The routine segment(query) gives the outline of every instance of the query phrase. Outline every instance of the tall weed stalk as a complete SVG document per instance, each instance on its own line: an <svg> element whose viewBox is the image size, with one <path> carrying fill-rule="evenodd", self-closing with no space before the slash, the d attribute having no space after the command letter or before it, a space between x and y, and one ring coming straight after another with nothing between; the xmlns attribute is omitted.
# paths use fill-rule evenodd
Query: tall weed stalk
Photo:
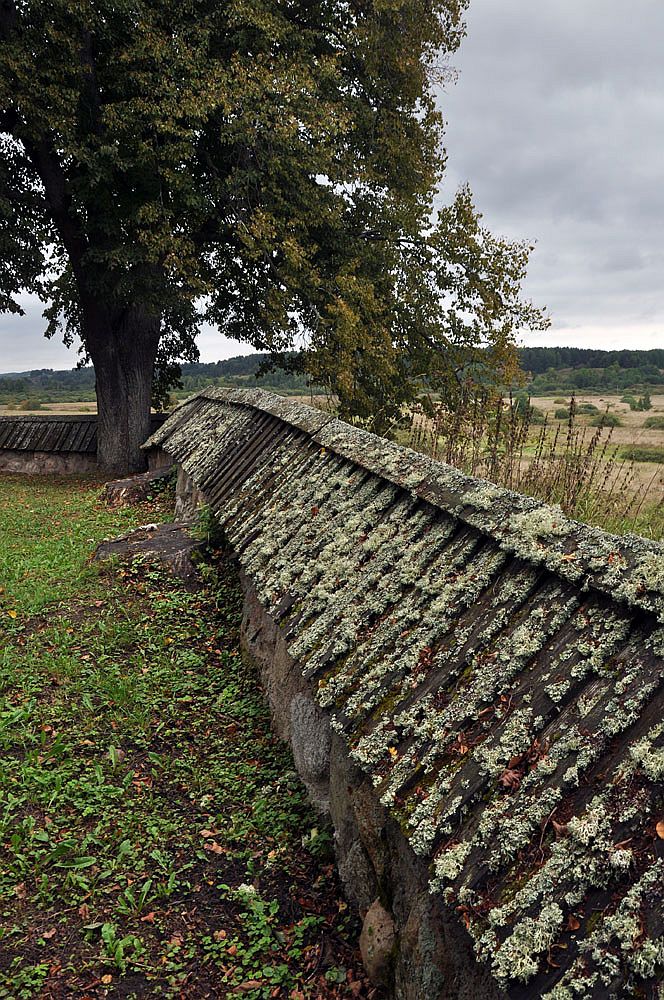
<svg viewBox="0 0 664 1000"><path fill-rule="evenodd" d="M637 530L648 534L661 532L657 526L651 532L647 521L643 524L643 514L654 497L659 474L655 473L650 482L637 482L634 460L621 458L619 446L612 444L613 427L588 427L579 422L576 402L572 397L567 424L553 423L539 413L523 396L506 398L487 391L463 391L454 410L428 398L411 409L404 441L411 447L473 475L561 507L569 516L616 531Z"/></svg>

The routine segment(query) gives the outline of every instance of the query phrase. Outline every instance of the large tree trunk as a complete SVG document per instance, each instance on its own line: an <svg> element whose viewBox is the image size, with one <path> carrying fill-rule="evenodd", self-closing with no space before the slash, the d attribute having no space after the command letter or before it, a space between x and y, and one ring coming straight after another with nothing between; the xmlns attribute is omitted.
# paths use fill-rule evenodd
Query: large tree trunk
<svg viewBox="0 0 664 1000"><path fill-rule="evenodd" d="M121 475L146 469L146 459L141 447L149 435L152 380L160 328L159 318L137 305L117 313L105 313L102 320L98 309L86 334L85 340L95 369L98 412L98 459L100 467L106 474Z"/></svg>

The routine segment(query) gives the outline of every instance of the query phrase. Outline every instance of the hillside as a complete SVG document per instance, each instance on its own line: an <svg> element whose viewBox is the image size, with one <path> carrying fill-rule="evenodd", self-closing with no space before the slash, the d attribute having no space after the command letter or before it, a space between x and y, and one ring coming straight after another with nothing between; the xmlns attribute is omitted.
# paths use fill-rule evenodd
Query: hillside
<svg viewBox="0 0 664 1000"><path fill-rule="evenodd" d="M533 395L580 390L601 392L651 389L664 385L664 350L636 351L606 351L559 347L537 347L519 349L520 363L527 377L527 389ZM182 365L181 387L175 394L181 397L209 385L236 387L257 384L284 394L305 392L308 387L305 376L281 369L266 370L270 355L263 353L237 357L210 363L187 363ZM0 374L0 405L19 404L23 401L46 403L94 400L94 373L91 367L66 371L45 369L16 373Z"/></svg>

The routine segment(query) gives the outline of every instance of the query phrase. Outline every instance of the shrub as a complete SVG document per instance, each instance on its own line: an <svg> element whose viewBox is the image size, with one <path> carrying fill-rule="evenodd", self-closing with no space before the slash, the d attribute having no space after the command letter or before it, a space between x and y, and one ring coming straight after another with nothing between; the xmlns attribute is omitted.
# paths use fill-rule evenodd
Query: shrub
<svg viewBox="0 0 664 1000"><path fill-rule="evenodd" d="M578 405L577 409L577 413L582 414L594 414L599 413L599 409L596 405L588 403L583 403Z"/></svg>
<svg viewBox="0 0 664 1000"><path fill-rule="evenodd" d="M17 404L16 409L23 411L39 410L42 408L41 403L38 399L31 399L27 398L22 400Z"/></svg>
<svg viewBox="0 0 664 1000"><path fill-rule="evenodd" d="M553 403L557 406L568 405L568 400L567 400L563 398L556 398Z"/></svg>
<svg viewBox="0 0 664 1000"><path fill-rule="evenodd" d="M643 447L631 446L621 451L621 457L627 460L636 462L664 463L664 448L658 447Z"/></svg>
<svg viewBox="0 0 664 1000"><path fill-rule="evenodd" d="M598 427L612 427L621 426L622 422L618 416L607 412L598 415L591 420L591 426Z"/></svg>
<svg viewBox="0 0 664 1000"><path fill-rule="evenodd" d="M555 419L562 420L567 420L570 415L569 409L564 409L556 409L554 415Z"/></svg>
<svg viewBox="0 0 664 1000"><path fill-rule="evenodd" d="M625 396L620 400L628 403L632 411L645 411L650 410L652 406L650 394L646 391L643 396L637 399L632 396Z"/></svg>
<svg viewBox="0 0 664 1000"><path fill-rule="evenodd" d="M649 429L664 430L664 416L651 416L646 419L644 423L644 427Z"/></svg>

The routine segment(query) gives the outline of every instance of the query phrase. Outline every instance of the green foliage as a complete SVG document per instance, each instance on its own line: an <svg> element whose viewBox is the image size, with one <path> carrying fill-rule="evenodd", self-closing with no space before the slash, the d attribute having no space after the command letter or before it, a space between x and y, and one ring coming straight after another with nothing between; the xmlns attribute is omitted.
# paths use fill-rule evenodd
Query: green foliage
<svg viewBox="0 0 664 1000"><path fill-rule="evenodd" d="M614 427L621 426L622 422L616 414L605 412L594 417L590 422L591 426L598 427Z"/></svg>
<svg viewBox="0 0 664 1000"><path fill-rule="evenodd" d="M301 361L307 376L337 394L341 412L384 428L416 390L422 375L451 395L465 378L505 378L515 373L514 331L547 325L540 312L518 296L531 247L496 239L483 227L466 188L436 215L432 201L444 169L443 122L433 92L441 61L461 43L466 0L389 0L355 9L345 4L173 2L169 0L104 0L93 5L66 0L8 0L1 13L0 96L6 165L0 177L6 269L0 273L4 308L19 310L18 291L33 290L47 303L48 334L81 335L104 387L110 377L109 342L122 361L119 371L156 357L155 391L160 399L179 376L178 362L196 357L194 336L203 320L276 356L305 340Z"/></svg>
<svg viewBox="0 0 664 1000"><path fill-rule="evenodd" d="M624 393L623 402L629 402L629 398L649 387L653 388L664 385L664 350L640 351L607 351L570 348L520 348L518 353L520 362L525 370L532 374L527 389L533 394L544 394L575 391L588 389L596 391ZM556 404L566 401L555 399Z"/></svg>
<svg viewBox="0 0 664 1000"><path fill-rule="evenodd" d="M565 420L569 419L570 412L569 408L560 408L555 410L554 415L555 419L560 420Z"/></svg>
<svg viewBox="0 0 664 1000"><path fill-rule="evenodd" d="M527 393L521 392L514 397L513 407L515 414L522 420L528 420L530 424L542 424L546 421L543 411L533 406Z"/></svg>
<svg viewBox="0 0 664 1000"><path fill-rule="evenodd" d="M651 398L649 392L646 391L643 395L637 399L633 396L626 396L622 398L622 401L628 403L631 411L646 411L652 408Z"/></svg>
<svg viewBox="0 0 664 1000"><path fill-rule="evenodd" d="M192 532L194 536L204 542L208 547L212 549L221 547L224 542L223 532L218 520L210 506L206 504L200 507L197 513L196 520Z"/></svg>
<svg viewBox="0 0 664 1000"><path fill-rule="evenodd" d="M644 423L644 427L648 429L664 430L664 416L654 416L646 418Z"/></svg>
<svg viewBox="0 0 664 1000"><path fill-rule="evenodd" d="M664 448L653 446L631 446L631 445L622 449L621 454L624 459L635 462L664 463Z"/></svg>
<svg viewBox="0 0 664 1000"><path fill-rule="evenodd" d="M581 403L576 405L576 412L579 414L595 414L599 413L599 408L595 405L591 403Z"/></svg>

